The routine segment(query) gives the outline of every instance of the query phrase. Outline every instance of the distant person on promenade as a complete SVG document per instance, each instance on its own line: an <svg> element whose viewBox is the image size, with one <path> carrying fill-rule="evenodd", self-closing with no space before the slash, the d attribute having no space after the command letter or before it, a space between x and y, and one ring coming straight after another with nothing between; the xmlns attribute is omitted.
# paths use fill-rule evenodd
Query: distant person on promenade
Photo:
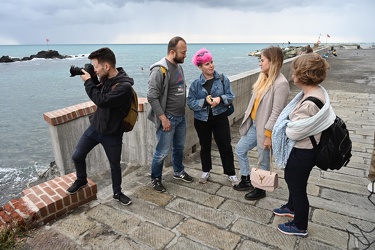
<svg viewBox="0 0 375 250"><path fill-rule="evenodd" d="M329 127L334 121L336 116L331 106L328 94L324 88L319 85L326 77L330 65L318 53L310 53L299 57L294 60L291 65L293 82L301 90L285 108L281 113L275 125L272 139L275 159L277 164L285 168L284 177L289 190L289 195L288 202L280 207L273 210L273 213L278 216L285 216L293 218L293 220L284 224L278 224L278 230L287 235L308 236L309 203L306 189L310 173L316 162L316 154L309 136L313 135L318 145L322 131ZM321 101L324 105L321 109L311 100L304 101L308 97L314 97Z"/></svg>
<svg viewBox="0 0 375 250"><path fill-rule="evenodd" d="M200 156L203 172L199 181L201 183L206 183L210 176L210 171L212 167L211 148L213 136L218 147L224 171L232 185L238 184L238 180L235 174L234 159L231 141L230 128L228 118L226 113L227 109L227 105L231 104L235 96L232 90L229 79L225 76L218 73L214 68L214 64L212 55L207 49L203 48L196 52L192 59L193 64L199 68L202 72L199 76L190 86L188 97L188 106L194 113L194 124L199 140L201 148Z"/></svg>
<svg viewBox="0 0 375 250"><path fill-rule="evenodd" d="M307 45L306 48L306 54L314 52L313 51L313 49L309 46L311 45Z"/></svg>
<svg viewBox="0 0 375 250"><path fill-rule="evenodd" d="M84 75L81 75L88 97L96 104L97 109L90 119L91 124L81 137L77 145L72 157L76 170L77 179L72 186L67 189L67 193L73 194L83 187L87 184L86 162L85 160L87 155L94 147L100 143L102 145L110 163L111 176L112 180L113 198L125 205L131 204L132 200L121 192L122 174L120 160L121 160L122 140L124 131L123 114L121 110L129 110L131 104L133 79L128 76L123 68L116 68L116 58L113 52L108 48L102 48L91 53L88 58L92 61L95 72L100 80L100 84L96 85L88 72L83 69Z"/></svg>
<svg viewBox="0 0 375 250"><path fill-rule="evenodd" d="M183 38L176 36L169 41L167 52L167 56L154 64L150 68L149 86L147 96L148 101L152 107L148 115L148 119L155 123L157 142L152 162L151 171L151 183L155 190L159 192L165 192L166 190L162 184L162 172L165 158L167 157L170 149L172 146L172 164L174 172L173 178L188 182L192 182L193 178L186 173L182 162L183 158L186 133L186 120L185 116L186 98L186 84L183 70L181 65L186 57L187 45Z"/></svg>
<svg viewBox="0 0 375 250"><path fill-rule="evenodd" d="M241 180L239 184L232 187L236 190L241 191L251 191L245 195L245 200L255 200L263 198L267 195L264 190L252 186L250 179L250 167L248 157L248 152L257 146L258 158L262 155L262 159L260 159L260 168L266 170L270 170L270 162L269 151L272 145L271 137L274 125L280 113L286 105L290 90L288 81L280 71L283 64L283 51L278 47L268 47L261 53L260 66L261 71L257 80L253 86L252 95L239 130L242 137L240 139L235 148L240 167Z"/></svg>

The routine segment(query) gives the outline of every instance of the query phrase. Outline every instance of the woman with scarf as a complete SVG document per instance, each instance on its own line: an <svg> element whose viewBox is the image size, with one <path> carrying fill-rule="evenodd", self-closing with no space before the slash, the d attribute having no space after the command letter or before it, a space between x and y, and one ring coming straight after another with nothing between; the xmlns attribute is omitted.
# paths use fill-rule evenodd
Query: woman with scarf
<svg viewBox="0 0 375 250"><path fill-rule="evenodd" d="M251 191L245 195L245 200L257 200L266 197L265 190L253 187L250 180L250 169L248 157L248 152L257 146L260 169L270 170L270 161L269 152L272 144L271 137L274 125L280 113L286 105L290 90L288 81L280 71L283 64L283 51L278 47L269 47L262 51L260 62L260 71L259 76L253 87L253 92L242 122L239 129L241 137L235 148L240 168L241 180L239 184L232 187L238 191Z"/></svg>
<svg viewBox="0 0 375 250"><path fill-rule="evenodd" d="M285 168L284 177L289 190L289 195L288 202L280 207L273 210L273 213L278 216L286 216L294 219L288 223L278 225L278 230L287 235L308 236L307 230L309 213L309 203L307 195L307 184L310 173L315 164L316 156L311 142L309 136L314 136L317 143L319 143L322 131L328 128L334 121L336 116L331 106L328 94L324 88L319 85L326 78L327 72L330 66L318 53L310 53L296 58L292 63L292 76L294 84L301 90L285 108L281 113L274 127L272 138L272 146L275 158L276 164ZM320 110L313 101L305 100L309 95L318 99L325 105Z"/></svg>

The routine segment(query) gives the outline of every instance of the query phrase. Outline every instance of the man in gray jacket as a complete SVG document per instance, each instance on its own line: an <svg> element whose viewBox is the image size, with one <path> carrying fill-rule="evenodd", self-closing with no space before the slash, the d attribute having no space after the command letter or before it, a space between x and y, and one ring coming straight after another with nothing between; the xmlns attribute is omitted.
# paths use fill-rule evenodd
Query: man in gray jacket
<svg viewBox="0 0 375 250"><path fill-rule="evenodd" d="M148 115L148 119L152 121L155 125L156 131L156 136L158 140L152 161L151 180L154 189L159 192L164 192L166 191L161 182L163 165L165 159L168 155L171 145L172 147L172 164L174 172L174 178L187 182L192 182L193 178L186 173L182 164L186 132L185 108L186 106L186 84L182 67L181 66L186 56L187 48L186 42L183 38L176 36L170 40L168 45L167 56L151 66L150 69L149 86L147 96L148 101L152 107Z"/></svg>

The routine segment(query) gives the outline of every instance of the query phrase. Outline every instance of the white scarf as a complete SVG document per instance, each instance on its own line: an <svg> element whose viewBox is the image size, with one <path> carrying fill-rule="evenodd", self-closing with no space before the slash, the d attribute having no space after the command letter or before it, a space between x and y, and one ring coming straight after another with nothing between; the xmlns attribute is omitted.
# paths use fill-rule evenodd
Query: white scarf
<svg viewBox="0 0 375 250"><path fill-rule="evenodd" d="M274 126L272 133L272 146L276 165L285 168L288 159L291 151L294 146L295 142L286 136L286 127L288 127L289 131L298 137L300 140L312 135L320 133L332 125L336 117L336 116L330 104L330 100L327 91L322 86L318 86L324 91L326 101L322 109L320 109L318 113L311 117L291 122L289 119L289 115L303 97L303 91L297 94L283 110L279 116Z"/></svg>

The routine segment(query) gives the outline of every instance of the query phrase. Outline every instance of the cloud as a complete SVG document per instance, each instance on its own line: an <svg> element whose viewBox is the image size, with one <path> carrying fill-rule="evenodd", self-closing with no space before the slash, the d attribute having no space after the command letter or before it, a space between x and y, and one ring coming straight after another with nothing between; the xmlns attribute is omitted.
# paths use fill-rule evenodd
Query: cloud
<svg viewBox="0 0 375 250"><path fill-rule="evenodd" d="M216 1L212 0L201 1L195 0L176 1L170 0L87 0L79 1L67 0L61 1L39 0L11 0L3 2L0 11L0 44L41 44L45 42L45 38L49 38L51 43L61 44L90 43L166 43L173 35L182 35L187 41L196 43L211 42L285 42L289 40L293 42L316 42L320 34L331 34L331 42L375 42L375 32L369 32L368 27L375 21L372 13L375 8L375 1L370 0L324 1L289 0L285 1L267 0L262 1L254 0L220 0Z"/></svg>

